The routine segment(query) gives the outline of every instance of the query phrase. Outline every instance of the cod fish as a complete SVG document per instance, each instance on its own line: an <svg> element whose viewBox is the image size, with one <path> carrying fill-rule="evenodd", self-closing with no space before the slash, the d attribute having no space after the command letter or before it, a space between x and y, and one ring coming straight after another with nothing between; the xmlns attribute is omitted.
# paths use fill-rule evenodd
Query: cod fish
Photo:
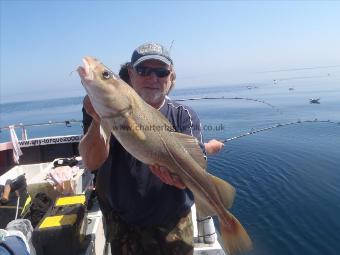
<svg viewBox="0 0 340 255"><path fill-rule="evenodd" d="M84 87L95 110L101 118L100 130L107 143L112 133L115 137L126 150L137 159L148 165L157 164L167 167L171 174L177 175L188 188L193 192L197 209L200 217L217 215L219 220L224 249L231 254L249 250L252 245L248 234L240 223L228 210L232 205L235 193L235 189L229 184L223 180L210 174L206 170L206 161L196 138L181 133L175 132L170 122L156 109L149 105L127 84L98 60L91 57L83 57L84 65L77 69Z"/></svg>

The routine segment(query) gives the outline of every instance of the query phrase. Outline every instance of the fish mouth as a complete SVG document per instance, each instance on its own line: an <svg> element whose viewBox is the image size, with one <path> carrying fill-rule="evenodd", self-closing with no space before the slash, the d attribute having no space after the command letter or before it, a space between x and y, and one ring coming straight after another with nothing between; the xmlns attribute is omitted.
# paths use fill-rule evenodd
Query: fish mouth
<svg viewBox="0 0 340 255"><path fill-rule="evenodd" d="M91 70L91 58L89 57L85 57L81 60L83 61L83 66L79 66L77 70L78 73L82 79L87 80L92 80L93 78L93 72Z"/></svg>

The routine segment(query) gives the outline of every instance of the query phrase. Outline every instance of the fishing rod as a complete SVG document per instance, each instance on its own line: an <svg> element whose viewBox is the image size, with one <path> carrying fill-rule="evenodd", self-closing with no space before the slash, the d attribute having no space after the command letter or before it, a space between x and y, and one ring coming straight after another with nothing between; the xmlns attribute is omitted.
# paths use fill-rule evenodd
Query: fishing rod
<svg viewBox="0 0 340 255"><path fill-rule="evenodd" d="M282 111L280 109L273 105L263 100L256 99L244 97L226 97L223 96L219 97L200 97L194 98L178 99L174 99L174 101L188 101L205 100L221 100L219 99L227 100L244 100L258 102L266 105L270 107L281 114L282 114Z"/></svg>
<svg viewBox="0 0 340 255"><path fill-rule="evenodd" d="M258 129L253 129L250 131L233 137L225 139L220 141L224 143L247 136L255 134L261 132L270 130L276 128L292 125L304 123L331 123L335 124L340 125L340 122L337 122L329 120L321 120L316 119L312 120L305 120L303 121L299 120L291 122L281 124L281 123L276 124L272 126L267 127Z"/></svg>

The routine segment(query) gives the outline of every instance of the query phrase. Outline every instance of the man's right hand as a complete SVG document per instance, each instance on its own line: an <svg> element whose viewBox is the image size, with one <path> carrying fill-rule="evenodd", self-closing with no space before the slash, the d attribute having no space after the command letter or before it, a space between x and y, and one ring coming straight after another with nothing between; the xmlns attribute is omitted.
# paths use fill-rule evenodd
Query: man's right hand
<svg viewBox="0 0 340 255"><path fill-rule="evenodd" d="M83 105L88 115L89 114L92 118L93 120L99 123L100 123L100 117L97 113L93 107L93 106L88 95L87 94L84 98L83 103Z"/></svg>
<svg viewBox="0 0 340 255"><path fill-rule="evenodd" d="M88 130L81 140L79 144L79 152L83 159L84 164L88 170L97 170L105 161L108 157L109 154L110 144L109 140L104 140L102 135L100 133L100 125L101 119L94 109L88 96L85 96L83 103L84 108L87 114L91 116L93 120L90 125Z"/></svg>

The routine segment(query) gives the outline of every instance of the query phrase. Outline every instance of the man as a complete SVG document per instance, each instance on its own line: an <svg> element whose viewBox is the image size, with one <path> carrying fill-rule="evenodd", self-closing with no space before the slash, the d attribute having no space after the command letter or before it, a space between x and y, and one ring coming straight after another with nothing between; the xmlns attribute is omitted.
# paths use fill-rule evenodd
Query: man
<svg viewBox="0 0 340 255"><path fill-rule="evenodd" d="M104 216L106 237L111 244L112 254L193 254L193 233L190 210L193 203L193 195L176 176L171 176L165 167L157 165L147 166L130 155L113 136L107 146L100 134L100 118L95 112L88 97L83 100L86 112L93 118L90 127L86 114L84 118L84 127L87 132L79 146L79 150L87 168L91 170L99 169L97 173L96 189L101 208ZM146 43L137 48L132 54L131 61L127 66L128 82L143 99L149 104L160 111L172 124L176 131L197 137L203 152L204 148L200 126L200 122L195 112L188 107L177 103L166 97L175 83L176 76L172 60L164 47L155 43ZM222 144L216 141L206 147L212 151L221 149Z"/></svg>

